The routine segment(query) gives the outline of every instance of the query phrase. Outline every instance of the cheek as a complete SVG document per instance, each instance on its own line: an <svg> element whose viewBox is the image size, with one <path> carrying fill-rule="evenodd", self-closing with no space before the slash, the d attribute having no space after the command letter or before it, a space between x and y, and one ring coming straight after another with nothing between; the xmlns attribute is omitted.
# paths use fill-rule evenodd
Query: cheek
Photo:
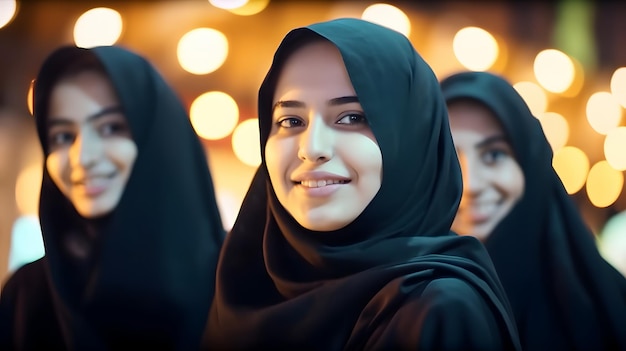
<svg viewBox="0 0 626 351"><path fill-rule="evenodd" d="M68 181L70 171L68 165L68 157L66 152L57 151L48 155L46 162L46 168L51 178L58 188L64 192L66 191L66 187L64 181Z"/></svg>
<svg viewBox="0 0 626 351"><path fill-rule="evenodd" d="M267 142L265 148L265 160L271 183L277 185L282 184L282 178L289 175L287 173L289 165L298 156L294 156L294 150L298 149L294 146L294 141L289 138L278 139L273 137L270 137Z"/></svg>
<svg viewBox="0 0 626 351"><path fill-rule="evenodd" d="M365 136L360 136L355 138L346 138L346 142L342 143L342 147L338 150L349 167L355 170L361 178L366 176L380 183L382 178L382 156L381 151L377 143L371 139Z"/></svg>
<svg viewBox="0 0 626 351"><path fill-rule="evenodd" d="M525 179L522 171L519 166L515 161L511 161L503 170L499 178L502 179L501 187L505 189L513 201L519 200L522 196L524 192L525 186Z"/></svg>
<svg viewBox="0 0 626 351"><path fill-rule="evenodd" d="M108 158L112 160L117 166L119 168L124 171L130 171L133 167L137 157L138 151L136 144L130 139L114 140L106 146Z"/></svg>

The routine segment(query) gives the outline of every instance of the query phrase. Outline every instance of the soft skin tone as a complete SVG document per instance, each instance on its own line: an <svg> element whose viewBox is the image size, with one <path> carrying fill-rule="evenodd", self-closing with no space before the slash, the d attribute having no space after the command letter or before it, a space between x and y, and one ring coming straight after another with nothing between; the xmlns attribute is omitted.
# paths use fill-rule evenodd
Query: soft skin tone
<svg viewBox="0 0 626 351"><path fill-rule="evenodd" d="M96 218L110 213L117 205L123 193L137 155L137 147L132 138L127 120L122 111L120 103L108 78L100 72L90 70L62 79L56 84L51 93L47 122L47 140L50 153L46 160L46 166L51 178L60 190L72 203L79 214L86 218Z"/></svg>
<svg viewBox="0 0 626 351"><path fill-rule="evenodd" d="M448 109L449 113L451 130L462 170L463 180L463 193L457 215L451 228L460 235L472 235L483 241L487 239L490 234L501 220L506 217L523 194L525 181L523 173L514 156L513 151L499 122L489 109L480 103L468 100L450 102Z"/></svg>
<svg viewBox="0 0 626 351"><path fill-rule="evenodd" d="M380 189L382 176L382 155L351 82L338 49L327 41L315 41L293 52L282 68L274 95L273 124L265 149L265 158L270 179L279 201L301 226L314 231L330 231L342 228L356 219L368 205Z"/></svg>

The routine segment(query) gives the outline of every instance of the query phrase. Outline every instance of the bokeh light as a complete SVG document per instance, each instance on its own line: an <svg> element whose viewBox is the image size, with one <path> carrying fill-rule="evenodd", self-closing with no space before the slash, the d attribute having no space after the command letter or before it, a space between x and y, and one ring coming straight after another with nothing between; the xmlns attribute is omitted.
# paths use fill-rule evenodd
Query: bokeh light
<svg viewBox="0 0 626 351"><path fill-rule="evenodd" d="M545 135L553 151L559 150L561 148L566 144L569 136L569 125L566 119L560 114L553 112L546 112L538 116L538 117Z"/></svg>
<svg viewBox="0 0 626 351"><path fill-rule="evenodd" d="M32 116L33 114L33 92L34 80L31 80L27 94L27 106L29 111Z"/></svg>
<svg viewBox="0 0 626 351"><path fill-rule="evenodd" d="M621 119L622 109L612 94L607 92L596 92L589 97L586 106L586 113L587 119L591 127L597 132L604 135L619 125Z"/></svg>
<svg viewBox="0 0 626 351"><path fill-rule="evenodd" d="M570 58L562 52L554 49L546 49L537 54L534 61L534 69L535 77L541 86L548 91L555 93L561 93L566 91L572 84L574 80L575 69L574 64Z"/></svg>
<svg viewBox="0 0 626 351"><path fill-rule="evenodd" d="M620 67L614 72L612 76L610 81L610 85L611 93L618 102L622 107L626 108L626 67Z"/></svg>
<svg viewBox="0 0 626 351"><path fill-rule="evenodd" d="M589 160L586 154L581 150L573 146L565 146L554 153L553 162L553 167L560 178L568 194L573 194L579 191L584 186L589 170Z"/></svg>
<svg viewBox="0 0 626 351"><path fill-rule="evenodd" d="M604 145L604 154L607 161L613 168L619 171L623 171L626 170L626 127L622 126L609 131L605 138Z"/></svg>
<svg viewBox="0 0 626 351"><path fill-rule="evenodd" d="M492 35L484 29L476 27L465 27L457 32L453 40L453 50L458 61L469 70L478 71L485 71L492 67L498 58L499 50L498 43Z"/></svg>
<svg viewBox="0 0 626 351"><path fill-rule="evenodd" d="M231 134L239 119L239 109L235 100L229 95L223 92L217 91L212 91L203 94L196 98L192 103L190 107L190 119L193 127L197 134L204 139L213 140L221 139Z"/></svg>
<svg viewBox="0 0 626 351"><path fill-rule="evenodd" d="M610 217L602 229L598 237L598 244L600 251L604 258L625 276L626 276L626 210Z"/></svg>
<svg viewBox="0 0 626 351"><path fill-rule="evenodd" d="M521 95L531 111L532 114L536 117L546 112L548 101L547 96L545 92L540 86L535 83L527 81L523 81L514 84L513 86L517 92Z"/></svg>
<svg viewBox="0 0 626 351"><path fill-rule="evenodd" d="M243 163L250 166L255 167L259 166L261 163L260 138L259 132L258 119L247 119L239 124L235 129L232 136L232 148L237 158Z"/></svg>
<svg viewBox="0 0 626 351"><path fill-rule="evenodd" d="M378 24L394 30L403 34L408 37L410 35L411 25L409 18L402 10L392 5L382 3L378 3L369 6L362 12L361 19Z"/></svg>
<svg viewBox="0 0 626 351"><path fill-rule="evenodd" d="M15 197L18 210L23 215L37 215L38 213L39 198L42 179L42 166L39 164L33 164L20 171L17 178L15 189Z"/></svg>
<svg viewBox="0 0 626 351"><path fill-rule="evenodd" d="M13 272L23 265L34 261L42 257L45 253L45 249L41 232L38 216L34 215L19 216L13 225L11 235L11 243L9 251L8 268L9 272Z"/></svg>
<svg viewBox="0 0 626 351"><path fill-rule="evenodd" d="M245 5L248 1L249 0L208 0L210 4L218 8L225 9L233 9L241 7Z"/></svg>
<svg viewBox="0 0 626 351"><path fill-rule="evenodd" d="M97 46L107 46L115 44L120 37L123 29L122 17L117 11L109 8L99 7L87 11L80 16L76 22L74 28L74 40L77 47L89 48Z"/></svg>
<svg viewBox="0 0 626 351"><path fill-rule="evenodd" d="M3 28L11 22L15 16L17 12L17 0L0 0L0 28Z"/></svg>
<svg viewBox="0 0 626 351"><path fill-rule="evenodd" d="M601 208L607 207L613 204L617 199L622 191L624 180L622 172L618 171L611 167L607 161L603 160L598 162L590 169L587 180L586 185L587 194L589 199L594 206Z"/></svg>
<svg viewBox="0 0 626 351"><path fill-rule="evenodd" d="M244 16L249 16L257 14L264 10L269 4L270 0L248 0L244 5L233 9L228 9L228 11L237 15Z"/></svg>
<svg viewBox="0 0 626 351"><path fill-rule="evenodd" d="M182 36L178 43L177 51L177 55L179 63L184 70L192 74L201 75L213 72L222 66L228 55L228 41L225 35L219 31L209 28L197 28L188 32Z"/></svg>

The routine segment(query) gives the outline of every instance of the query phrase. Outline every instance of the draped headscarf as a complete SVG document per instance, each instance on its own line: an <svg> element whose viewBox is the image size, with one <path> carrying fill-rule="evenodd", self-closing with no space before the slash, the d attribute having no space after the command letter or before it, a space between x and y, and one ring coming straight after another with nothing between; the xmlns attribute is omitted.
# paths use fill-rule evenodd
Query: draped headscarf
<svg viewBox="0 0 626 351"><path fill-rule="evenodd" d="M356 220L341 229L328 232L314 232L300 226L279 202L270 183L264 157L245 198L236 221L226 240L218 265L215 300L212 307L204 343L207 349L297 349L301 350L424 349L514 349L518 343L508 304L484 247L474 238L457 236L449 230L461 196L461 173L449 130L446 108L435 76L406 37L390 29L358 19L339 19L295 29L286 35L275 54L273 63L259 91L259 118L261 150L265 148L271 127L273 94L281 68L290 54L311 40L328 40L340 51L350 79L381 150L383 159L382 184L378 193Z"/></svg>
<svg viewBox="0 0 626 351"><path fill-rule="evenodd" d="M462 72L443 79L441 83L442 92L448 104L460 99L471 99L488 107L501 124L525 177L525 190L521 199L486 239L485 243L514 311L522 345L525 350L626 350L626 280L602 258L596 246L594 238L552 166L552 150L544 134L539 120L534 117L523 99L505 78L486 72Z"/></svg>
<svg viewBox="0 0 626 351"><path fill-rule="evenodd" d="M64 348L90 350L136 347L140 349L193 349L199 346L214 291L215 272L218 254L224 235L205 152L189 121L187 113L176 94L151 64L142 57L124 48L110 46L88 49L66 46L55 50L43 63L34 85L34 116L45 159L49 154L47 138L47 114L52 89L65 70L92 60L97 61L111 81L128 122L138 153L130 177L117 207L102 219L86 219L80 216L52 180L44 164L39 213L46 252L44 258L24 267L24 275L17 271L15 281L9 281L3 291L4 307L15 309L13 337L15 347L27 349L29 344L45 338L36 325L48 324L51 330L57 322L61 331ZM89 249L87 258L77 256L68 248L69 242L83 242ZM25 286L40 278L47 279L40 292ZM50 320L37 321L38 308L47 309L52 315ZM13 292L16 300L10 302L11 296Z"/></svg>

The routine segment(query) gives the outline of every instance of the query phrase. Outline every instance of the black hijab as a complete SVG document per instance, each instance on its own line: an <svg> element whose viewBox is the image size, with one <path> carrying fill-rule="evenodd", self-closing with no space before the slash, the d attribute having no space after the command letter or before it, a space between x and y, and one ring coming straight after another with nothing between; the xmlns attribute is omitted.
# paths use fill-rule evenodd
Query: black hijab
<svg viewBox="0 0 626 351"><path fill-rule="evenodd" d="M64 71L93 60L98 62L111 80L129 124L138 152L131 175L118 205L108 216L95 220L88 220L80 216L52 180L44 165L40 204L40 218L46 253L41 261L48 281L46 296L52 301L55 318L59 323L66 348L86 350L131 348L146 349L193 349L199 346L213 294L216 264L224 233L217 206L211 177L204 150L191 125L184 107L176 95L150 63L140 56L121 47L98 47L90 49L63 47L53 52L44 62L34 84L34 113L37 129L45 157L49 155L46 128L48 105L52 88ZM24 345L28 338L42 338L28 329L28 317L17 311L15 317L21 321L14 327L16 343ZM89 253L85 258L77 257L67 248L69 243L83 242ZM28 299L15 308L37 303ZM32 300L41 298L44 293L34 294Z"/></svg>
<svg viewBox="0 0 626 351"><path fill-rule="evenodd" d="M460 99L472 99L488 107L502 125L525 177L525 192L521 199L488 237L485 243L514 310L522 344L525 350L626 350L626 280L600 256L594 238L552 167L552 150L545 137L539 121L533 116L521 96L504 78L485 72L464 72L450 76L440 83L447 103Z"/></svg>
<svg viewBox="0 0 626 351"><path fill-rule="evenodd" d="M237 219L224 245L218 266L215 300L211 310L204 345L209 349L308 349L312 350L413 349L513 349L518 342L507 301L483 246L474 238L460 237L449 231L461 194L461 173L449 130L445 105L435 75L403 35L378 25L357 19L338 19L293 30L284 38L275 55L273 63L259 91L259 119L262 151L271 130L273 96L278 74L287 57L302 45L312 40L327 40L339 49L354 87L382 152L383 172L381 189L361 215L347 227L331 232L312 232L299 225L280 204L270 183L264 159L251 184ZM486 330L480 327L485 318L490 321ZM438 288L443 288L436 295L430 294Z"/></svg>

